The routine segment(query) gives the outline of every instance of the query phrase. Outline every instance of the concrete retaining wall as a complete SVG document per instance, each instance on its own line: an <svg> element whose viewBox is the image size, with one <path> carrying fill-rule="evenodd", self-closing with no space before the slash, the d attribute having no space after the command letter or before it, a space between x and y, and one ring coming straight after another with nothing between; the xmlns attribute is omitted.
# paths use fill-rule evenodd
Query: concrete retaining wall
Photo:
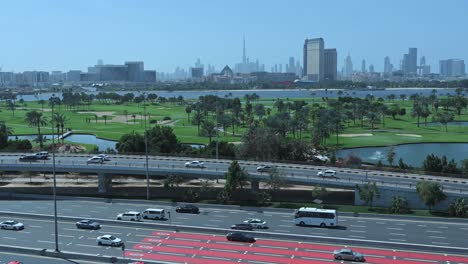
<svg viewBox="0 0 468 264"><path fill-rule="evenodd" d="M372 206L381 207L390 207L391 205L392 198L397 195L406 198L410 209L428 209L417 193L415 189L404 189L389 187L378 187L380 193L380 197L375 199ZM461 194L456 195L454 194L447 194L447 199L435 205L434 210L444 211L447 210L450 203L457 198L462 197L468 197ZM365 205L364 201L360 199L359 192L356 188L355 193L355 205Z"/></svg>

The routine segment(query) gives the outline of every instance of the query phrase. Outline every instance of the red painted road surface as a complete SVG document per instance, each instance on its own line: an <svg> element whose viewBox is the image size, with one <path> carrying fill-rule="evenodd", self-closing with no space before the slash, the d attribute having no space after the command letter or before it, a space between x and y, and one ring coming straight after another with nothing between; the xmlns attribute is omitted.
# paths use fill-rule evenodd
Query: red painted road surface
<svg viewBox="0 0 468 264"><path fill-rule="evenodd" d="M333 262L340 263L340 261L334 261L332 254L333 250L344 247L339 245L318 244L297 242L260 239L254 243L229 242L224 236L188 233L179 233L163 231L155 231L131 249L127 249L125 255L130 258L139 258L149 260L156 260L180 263L197 264L253 263L260 264L311 264ZM354 250L364 254L367 263L380 264L416 264L421 263L468 264L468 256L462 256L402 251L387 249L374 249L353 247Z"/></svg>

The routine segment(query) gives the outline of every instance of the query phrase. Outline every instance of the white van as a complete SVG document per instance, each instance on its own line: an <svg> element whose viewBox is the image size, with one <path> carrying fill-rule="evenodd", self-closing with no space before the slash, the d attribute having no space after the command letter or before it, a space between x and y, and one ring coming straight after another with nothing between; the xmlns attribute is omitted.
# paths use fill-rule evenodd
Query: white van
<svg viewBox="0 0 468 264"><path fill-rule="evenodd" d="M139 221L141 220L141 216L139 212L135 211L127 211L129 212L122 213L117 215L117 220L132 221Z"/></svg>
<svg viewBox="0 0 468 264"><path fill-rule="evenodd" d="M163 209L152 209L150 208L143 211L142 216L145 219L155 219L160 220L165 218L165 210Z"/></svg>

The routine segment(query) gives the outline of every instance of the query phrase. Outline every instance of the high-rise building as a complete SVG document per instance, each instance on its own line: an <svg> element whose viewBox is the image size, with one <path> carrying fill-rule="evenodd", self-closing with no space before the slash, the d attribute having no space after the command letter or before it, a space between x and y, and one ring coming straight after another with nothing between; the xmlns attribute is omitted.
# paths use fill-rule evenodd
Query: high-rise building
<svg viewBox="0 0 468 264"><path fill-rule="evenodd" d="M440 68L440 74L441 76L450 77L461 77L465 76L465 65L464 60L458 59L449 59L445 60L440 60L439 64Z"/></svg>
<svg viewBox="0 0 468 264"><path fill-rule="evenodd" d="M391 74L393 71L393 65L392 65L389 57L387 55L384 59L384 73L387 74Z"/></svg>
<svg viewBox="0 0 468 264"><path fill-rule="evenodd" d="M289 59L289 63L287 64L286 71L288 73L294 73L296 72L295 65L295 59L294 57L290 57Z"/></svg>
<svg viewBox="0 0 468 264"><path fill-rule="evenodd" d="M354 71L353 70L353 65L352 60L349 54L348 55L345 60L344 65L344 77L347 78L351 77Z"/></svg>
<svg viewBox="0 0 468 264"><path fill-rule="evenodd" d="M408 59L407 64L408 62L407 68L408 72L407 73L411 75L416 75L417 73L417 48L409 48L408 57Z"/></svg>
<svg viewBox="0 0 468 264"><path fill-rule="evenodd" d="M364 58L362 61L361 68L361 72L365 73L366 71L367 73L366 65L366 61Z"/></svg>
<svg viewBox="0 0 468 264"><path fill-rule="evenodd" d="M369 71L370 73L374 73L375 71L374 66L375 65L371 64L369 66Z"/></svg>
<svg viewBox="0 0 468 264"><path fill-rule="evenodd" d="M324 49L324 80L328 80L333 81L337 80L337 50L335 49Z"/></svg>
<svg viewBox="0 0 468 264"><path fill-rule="evenodd" d="M251 62L247 56L246 53L246 45L245 36L243 39L242 62L238 63L236 63L235 68L235 72L244 74L259 71L260 69L260 64L257 58L256 62Z"/></svg>
<svg viewBox="0 0 468 264"><path fill-rule="evenodd" d="M314 39L306 39L303 50L303 68L304 76L307 80L316 81L320 81L324 79L324 42L323 38L316 38Z"/></svg>

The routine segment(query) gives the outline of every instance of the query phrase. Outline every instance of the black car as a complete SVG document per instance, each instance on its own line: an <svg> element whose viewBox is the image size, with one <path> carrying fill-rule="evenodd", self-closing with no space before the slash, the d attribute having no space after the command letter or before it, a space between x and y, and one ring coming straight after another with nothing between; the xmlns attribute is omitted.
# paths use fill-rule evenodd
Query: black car
<svg viewBox="0 0 468 264"><path fill-rule="evenodd" d="M231 226L231 229L242 230L247 230L252 231L253 229L253 225L249 223L243 223L239 224L235 224Z"/></svg>
<svg viewBox="0 0 468 264"><path fill-rule="evenodd" d="M177 206L175 210L176 212L181 213L187 213L198 214L199 212L199 208L196 206L190 204L186 204L186 205Z"/></svg>
<svg viewBox="0 0 468 264"><path fill-rule="evenodd" d="M248 242L252 243L256 241L256 240L253 236L238 232L231 232L226 235L227 240L230 241L247 242Z"/></svg>
<svg viewBox="0 0 468 264"><path fill-rule="evenodd" d="M20 157L19 160L19 161L26 162L33 162L38 160L38 157L34 154L32 155L25 155Z"/></svg>
<svg viewBox="0 0 468 264"><path fill-rule="evenodd" d="M100 229L100 227L101 227L99 223L89 220L83 220L76 222L76 227L79 229L92 229L97 230L95 229Z"/></svg>

